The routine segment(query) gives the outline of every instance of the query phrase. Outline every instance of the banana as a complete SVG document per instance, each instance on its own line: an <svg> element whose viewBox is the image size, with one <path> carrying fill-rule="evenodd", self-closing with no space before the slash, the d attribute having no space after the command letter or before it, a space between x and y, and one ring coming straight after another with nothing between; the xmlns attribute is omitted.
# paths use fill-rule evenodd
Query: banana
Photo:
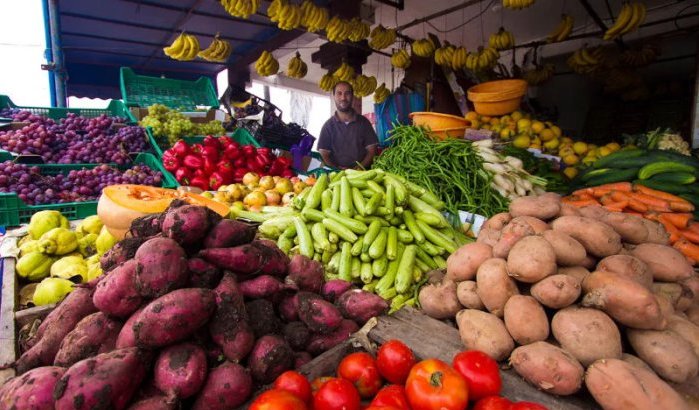
<svg viewBox="0 0 699 410"><path fill-rule="evenodd" d="M572 16L564 14L562 20L564 26L562 31L555 37L555 42L560 42L566 40L571 34L574 27L574 20Z"/></svg>
<svg viewBox="0 0 699 410"><path fill-rule="evenodd" d="M631 20L634 14L634 10L633 6L628 3L625 3L619 13L615 22L605 33L603 37L604 40L612 40L619 36L622 32L627 26Z"/></svg>
<svg viewBox="0 0 699 410"><path fill-rule="evenodd" d="M327 74L323 75L319 83L319 87L323 90L327 92L330 92L339 80L338 78L334 76L330 73L325 73Z"/></svg>
<svg viewBox="0 0 699 410"><path fill-rule="evenodd" d="M394 43L396 38L396 29L387 29L381 25L377 25L369 34L370 39L369 42L370 47L376 50L380 50L388 47Z"/></svg>
<svg viewBox="0 0 699 410"><path fill-rule="evenodd" d="M277 60L272 56L272 54L265 50L262 53L256 62L255 65L256 72L261 76L268 76L273 75L277 73L279 69L279 64Z"/></svg>
<svg viewBox="0 0 699 410"><path fill-rule="evenodd" d="M280 11L283 6L287 4L287 0L273 0L267 10L267 15L273 23L278 23L279 19Z"/></svg>
<svg viewBox="0 0 699 410"><path fill-rule="evenodd" d="M420 57L428 58L432 56L435 50L435 46L431 39L427 38L423 39L419 39L414 41L411 45L413 54L414 54Z"/></svg>
<svg viewBox="0 0 699 410"><path fill-rule="evenodd" d="M163 48L164 53L173 59L175 55L179 55L182 51L186 44L185 38L182 33L173 42L170 46Z"/></svg>
<svg viewBox="0 0 699 410"><path fill-rule="evenodd" d="M385 83L382 83L374 92L374 101L377 105L383 102L389 97L390 93L390 91L386 88Z"/></svg>
<svg viewBox="0 0 699 410"><path fill-rule="evenodd" d="M349 66L347 63L343 62L337 70L332 75L342 81L349 81L353 79L355 75L355 71L353 67Z"/></svg>
<svg viewBox="0 0 699 410"><path fill-rule="evenodd" d="M529 7L535 3L535 0L503 0L502 4L504 8L519 10Z"/></svg>
<svg viewBox="0 0 699 410"><path fill-rule="evenodd" d="M636 2L632 4L632 15L631 19L627 25L623 28L620 34L622 35L636 30L640 24L642 24L645 20L646 12L646 8L644 4Z"/></svg>
<svg viewBox="0 0 699 410"><path fill-rule="evenodd" d="M496 50L503 50L511 48L514 46L514 38L512 34L508 30L507 32L502 26L497 33L493 33L489 38L489 47Z"/></svg>
<svg viewBox="0 0 699 410"><path fill-rule="evenodd" d="M456 49L452 45L445 41L445 44L434 52L434 59L436 64L440 66L447 67L452 67L453 56Z"/></svg>
<svg viewBox="0 0 699 410"><path fill-rule="evenodd" d="M533 86L541 84L549 80L554 74L555 70L554 65L550 64L546 64L543 66L537 66L535 69L526 71L523 74L523 79Z"/></svg>
<svg viewBox="0 0 699 410"><path fill-rule="evenodd" d="M289 61L287 69L287 76L293 78L299 79L304 77L307 73L308 68L306 63L301 59L300 53L297 52L295 56Z"/></svg>
<svg viewBox="0 0 699 410"><path fill-rule="evenodd" d="M467 68L467 62L469 54L466 49L467 48L461 47L457 47L454 51L451 63L452 69L456 70L460 70L466 68Z"/></svg>
<svg viewBox="0 0 699 410"><path fill-rule="evenodd" d="M220 2L228 13L235 17L248 19L250 15L256 13L260 5L260 0L221 0Z"/></svg>
<svg viewBox="0 0 699 410"><path fill-rule="evenodd" d="M410 66L411 62L410 57L404 49L400 49L393 53L391 57L391 65L397 68L406 69Z"/></svg>

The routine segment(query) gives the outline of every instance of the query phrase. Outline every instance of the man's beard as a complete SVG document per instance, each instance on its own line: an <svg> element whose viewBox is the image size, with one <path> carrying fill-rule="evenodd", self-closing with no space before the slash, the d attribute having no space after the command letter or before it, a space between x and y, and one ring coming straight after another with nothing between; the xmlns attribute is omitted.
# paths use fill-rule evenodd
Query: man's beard
<svg viewBox="0 0 699 410"><path fill-rule="evenodd" d="M337 106L337 110L343 113L351 112L352 111L352 107L351 104L349 104L344 108L340 105Z"/></svg>

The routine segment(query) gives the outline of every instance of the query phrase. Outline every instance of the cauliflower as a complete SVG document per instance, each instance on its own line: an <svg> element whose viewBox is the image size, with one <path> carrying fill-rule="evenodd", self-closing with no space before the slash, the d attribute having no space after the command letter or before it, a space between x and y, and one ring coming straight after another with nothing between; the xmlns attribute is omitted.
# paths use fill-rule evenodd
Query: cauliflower
<svg viewBox="0 0 699 410"><path fill-rule="evenodd" d="M691 155L689 145L680 135L676 134L669 133L665 133L659 141L657 147L658 149L663 150L668 150L675 151L679 153L687 156Z"/></svg>

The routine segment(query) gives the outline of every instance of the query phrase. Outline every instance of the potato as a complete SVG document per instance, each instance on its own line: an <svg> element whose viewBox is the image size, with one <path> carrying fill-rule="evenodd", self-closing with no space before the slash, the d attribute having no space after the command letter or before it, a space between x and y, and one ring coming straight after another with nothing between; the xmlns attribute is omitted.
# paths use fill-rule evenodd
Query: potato
<svg viewBox="0 0 699 410"><path fill-rule="evenodd" d="M589 206L578 208L580 215L584 217L599 220L605 217L610 212L601 206L595 205L593 206Z"/></svg>
<svg viewBox="0 0 699 410"><path fill-rule="evenodd" d="M654 296L659 305L662 316L664 317L666 321L673 317L676 313L671 301L667 298L669 297L663 295L654 293Z"/></svg>
<svg viewBox="0 0 699 410"><path fill-rule="evenodd" d="M522 219L518 219L512 221L504 227L497 243L493 248L493 256L501 258L507 258L508 255L512 248L518 241L527 236L534 235L535 232L531 225Z"/></svg>
<svg viewBox="0 0 699 410"><path fill-rule="evenodd" d="M594 271L581 283L584 296L581 303L582 307L592 307L600 309L622 324L640 329L653 329L660 330L665 328L666 321L662 314L657 301L651 292L643 286L632 280L612 272Z"/></svg>
<svg viewBox="0 0 699 410"><path fill-rule="evenodd" d="M699 326L699 304L695 303L687 309L684 313L686 314L688 320L698 326Z"/></svg>
<svg viewBox="0 0 699 410"><path fill-rule="evenodd" d="M497 361L503 360L510 355L514 347L514 342L507 330L502 320L493 314L473 309L465 309L456 314L456 320L462 342L467 350L480 350L487 354L492 358Z"/></svg>
<svg viewBox="0 0 699 410"><path fill-rule="evenodd" d="M627 337L634 350L640 358L650 365L659 376L669 381L677 383L682 383L697 375L699 371L699 361L691 345L679 335L671 330L649 330L627 329Z"/></svg>
<svg viewBox="0 0 699 410"><path fill-rule="evenodd" d="M594 270L595 267L597 263L597 259L591 255L589 253L585 258L580 264L580 266L585 268L589 270Z"/></svg>
<svg viewBox="0 0 699 410"><path fill-rule="evenodd" d="M669 238L670 238L669 234L661 223L642 218L641 221L646 227L648 231L648 235L646 239L646 243L651 243L663 245L668 245L670 242Z"/></svg>
<svg viewBox="0 0 699 410"><path fill-rule="evenodd" d="M557 269L557 274L564 274L578 279L580 283L591 273L587 268L580 266L576 266L574 267L565 267Z"/></svg>
<svg viewBox="0 0 699 410"><path fill-rule="evenodd" d="M488 311L501 318L503 317L505 304L511 296L519 294L518 288L516 283L508 274L507 267L507 263L504 259L496 258L492 258L485 261L478 269L476 279L477 287L476 289L478 296Z"/></svg>
<svg viewBox="0 0 699 410"><path fill-rule="evenodd" d="M457 297L459 301L465 308L482 310L486 308L477 293L477 283L474 281L464 281L457 284Z"/></svg>
<svg viewBox="0 0 699 410"><path fill-rule="evenodd" d="M519 216L512 219L510 223L517 222L523 222L529 225L533 229L536 234L540 234L550 229L548 224L540 219L530 216Z"/></svg>
<svg viewBox="0 0 699 410"><path fill-rule="evenodd" d="M509 275L522 282L531 283L537 282L546 277L555 273L557 269L556 262L556 256L553 248L546 239L540 236L527 236L516 243L510 252L507 258L507 267Z"/></svg>
<svg viewBox="0 0 699 410"><path fill-rule="evenodd" d="M537 387L549 393L560 395L569 395L579 391L583 381L584 370L580 363L567 351L546 342L541 341L519 347L513 351L510 357L510 363L518 374Z"/></svg>
<svg viewBox="0 0 699 410"><path fill-rule="evenodd" d="M597 360L607 358L621 358L622 351L621 336L618 328L612 319L603 312L594 309L571 306L557 312L552 319L551 326L552 332L556 340L560 343L561 347L573 355L584 367Z"/></svg>
<svg viewBox="0 0 699 410"><path fill-rule="evenodd" d="M647 264L641 260L635 257L627 255L612 255L601 260L597 265L596 270L613 272L631 279L649 289L653 281L653 277Z"/></svg>
<svg viewBox="0 0 699 410"><path fill-rule="evenodd" d="M681 281L680 283L688 287L692 291L694 296L693 303L695 304L699 302L699 274L695 273L689 278Z"/></svg>
<svg viewBox="0 0 699 410"><path fill-rule="evenodd" d="M467 244L462 246L449 256L447 260L447 268L446 277L455 282L474 279L478 268L484 261L493 257L492 248L488 245L476 242Z"/></svg>
<svg viewBox="0 0 699 410"><path fill-rule="evenodd" d="M492 216L492 217L487 219L483 224L481 229L490 229L498 231L502 230L507 224L511 221L512 217L509 213L503 212Z"/></svg>
<svg viewBox="0 0 699 410"><path fill-rule="evenodd" d="M691 278L695 272L692 267L687 261L685 257L677 250L669 246L650 243L645 243L637 246L631 251L632 255L641 260L647 264L653 276L654 280L658 281L673 282Z"/></svg>
<svg viewBox="0 0 699 410"><path fill-rule="evenodd" d="M621 360L635 367L639 368L644 369L654 374L656 374L651 367L645 362L641 359L634 355L626 353L622 353Z"/></svg>
<svg viewBox="0 0 699 410"><path fill-rule="evenodd" d="M595 219L583 217L568 216L558 218L551 223L552 229L568 234L582 244L589 254L598 257L604 257L616 254L621 250L621 237L612 227Z"/></svg>
<svg viewBox="0 0 699 410"><path fill-rule="evenodd" d="M666 297L671 303L675 311L681 312L687 310L692 303L694 295L690 288L679 283L656 282L652 284L651 290L656 294Z"/></svg>
<svg viewBox="0 0 699 410"><path fill-rule="evenodd" d="M621 237L624 242L635 244L640 244L646 242L649 234L648 229L640 217L624 213L610 212L600 220L611 226Z"/></svg>
<svg viewBox="0 0 699 410"><path fill-rule="evenodd" d="M433 318L440 319L452 318L463 308L457 297L457 286L455 282L445 277L441 282L427 284L420 289L418 297L420 305L424 313Z"/></svg>
<svg viewBox="0 0 699 410"><path fill-rule="evenodd" d="M560 275L556 274L545 278L533 285L530 291L532 296L544 306L555 309L561 309L571 305L580 297L581 291L580 281L578 279L568 275Z"/></svg>
<svg viewBox="0 0 699 410"><path fill-rule="evenodd" d="M542 233L542 235L552 246L556 255L556 261L559 266L577 266L586 258L586 250L580 243L568 235L564 233L552 230L549 230Z"/></svg>
<svg viewBox="0 0 699 410"><path fill-rule="evenodd" d="M511 336L518 344L523 345L529 344L538 341L543 341L547 339L549 335L549 321L543 308L532 296L514 295L506 303L504 309L504 322L507 329Z"/></svg>
<svg viewBox="0 0 699 410"><path fill-rule="evenodd" d="M560 211L558 215L559 217L562 216L581 216L581 214L577 207L574 206L569 204L563 203L562 202Z"/></svg>
<svg viewBox="0 0 699 410"><path fill-rule="evenodd" d="M501 231L488 228L482 228L479 232L478 237L476 241L478 243L482 243L488 245L492 247L496 245L501 235Z"/></svg>
<svg viewBox="0 0 699 410"><path fill-rule="evenodd" d="M551 219L559 214L560 210L560 199L553 196L544 194L539 196L527 196L514 199L510 204L509 209L510 213L513 217L524 216L531 216L543 220Z"/></svg>
<svg viewBox="0 0 699 410"><path fill-rule="evenodd" d="M589 366L585 375L585 385L597 403L607 410L627 410L631 409L650 410L670 409L677 410L688 410L688 406L681 396L670 386L652 372L624 361L615 359L603 359L595 362Z"/></svg>
<svg viewBox="0 0 699 410"><path fill-rule="evenodd" d="M690 344L696 356L699 358L699 327L688 320L675 315L669 318L668 323L668 329L673 331L676 333Z"/></svg>

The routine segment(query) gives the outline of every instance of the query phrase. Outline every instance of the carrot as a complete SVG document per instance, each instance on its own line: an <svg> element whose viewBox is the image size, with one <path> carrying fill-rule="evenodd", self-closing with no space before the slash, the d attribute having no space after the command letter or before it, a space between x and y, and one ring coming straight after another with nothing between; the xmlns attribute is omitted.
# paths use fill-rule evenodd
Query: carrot
<svg viewBox="0 0 699 410"><path fill-rule="evenodd" d="M631 192L632 190L632 184L629 182L616 182L618 183L613 183L605 184L594 187L592 188L595 189L604 189L622 191L627 192Z"/></svg>
<svg viewBox="0 0 699 410"><path fill-rule="evenodd" d="M695 209L694 205L686 201L682 202L676 201L670 201L670 207L672 211L679 212L693 212Z"/></svg>
<svg viewBox="0 0 699 410"><path fill-rule="evenodd" d="M692 220L689 224L688 229L694 232L699 234L699 222L693 221Z"/></svg>
<svg viewBox="0 0 699 410"><path fill-rule="evenodd" d="M670 206L668 201L649 195L642 193L635 192L633 193L629 193L630 198L633 198L648 206L649 208L663 209L667 212L671 211Z"/></svg>
<svg viewBox="0 0 699 410"><path fill-rule="evenodd" d="M643 215L642 213L633 211L625 210L624 213L628 215L638 216L639 217L643 217Z"/></svg>
<svg viewBox="0 0 699 410"><path fill-rule="evenodd" d="M619 202L611 202L604 205L604 208L610 211L615 212L622 212L625 207L628 206L628 201L621 201Z"/></svg>
<svg viewBox="0 0 699 410"><path fill-rule="evenodd" d="M644 213L644 218L654 221L658 221L658 215L660 215L656 212L651 211L649 212Z"/></svg>
<svg viewBox="0 0 699 410"><path fill-rule="evenodd" d="M592 194L595 198L599 198L612 192L614 190L610 189L597 188L593 189Z"/></svg>
<svg viewBox="0 0 699 410"><path fill-rule="evenodd" d="M680 229L684 229L688 227L689 223L693 218L693 215L690 213L662 213L661 215L670 222L676 227Z"/></svg>
<svg viewBox="0 0 699 410"><path fill-rule="evenodd" d="M577 200L592 200L596 199L592 195L588 193L584 193L576 196Z"/></svg>
<svg viewBox="0 0 699 410"><path fill-rule="evenodd" d="M662 213L658 217L658 221L663 224L666 230L670 235L670 242L673 243L680 239L681 235L679 229L667 219L665 217Z"/></svg>
<svg viewBox="0 0 699 410"><path fill-rule="evenodd" d="M695 261L699 261L699 245L692 244L692 243L685 239L681 239L673 244L673 247L678 250L689 259Z"/></svg>
<svg viewBox="0 0 699 410"><path fill-rule="evenodd" d="M620 202L622 200L618 201L614 200L612 196L612 193L609 193L599 198L599 202L604 205L608 205L616 202Z"/></svg>
<svg viewBox="0 0 699 410"><path fill-rule="evenodd" d="M648 207L646 205L639 201L634 198L629 198L629 208L639 213L644 213L648 211Z"/></svg>
<svg viewBox="0 0 699 410"><path fill-rule="evenodd" d="M658 198L670 202L670 201L679 202L689 202L684 199L676 195L671 194L663 191L657 190L639 184L633 185L633 191Z"/></svg>
<svg viewBox="0 0 699 410"><path fill-rule="evenodd" d="M689 230L680 230L680 235L686 239L696 244L699 244L699 233L694 232Z"/></svg>
<svg viewBox="0 0 699 410"><path fill-rule="evenodd" d="M588 187L586 188L578 189L572 193L573 196L577 196L586 194L588 195L592 195L593 191L593 189Z"/></svg>
<svg viewBox="0 0 699 410"><path fill-rule="evenodd" d="M611 191L610 196L613 200L613 201L618 202L622 201L629 200L629 194L623 191L618 191L614 190L616 191Z"/></svg>
<svg viewBox="0 0 699 410"><path fill-rule="evenodd" d="M593 199L589 199L587 200L562 200L562 202L576 207L593 206L598 206L601 204L600 203Z"/></svg>

